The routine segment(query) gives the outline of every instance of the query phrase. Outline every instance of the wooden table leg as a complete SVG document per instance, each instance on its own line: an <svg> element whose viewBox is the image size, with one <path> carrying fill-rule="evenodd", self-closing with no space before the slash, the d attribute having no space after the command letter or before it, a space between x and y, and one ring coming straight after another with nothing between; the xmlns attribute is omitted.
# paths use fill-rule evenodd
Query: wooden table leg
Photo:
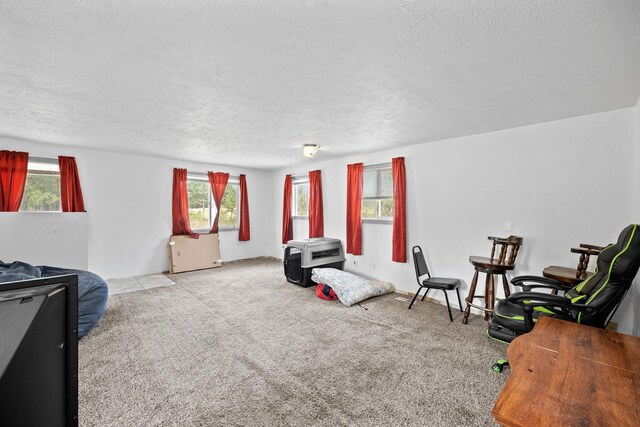
<svg viewBox="0 0 640 427"><path fill-rule="evenodd" d="M463 314L462 323L467 325L471 306L469 305L473 303L473 301L477 284L478 276L478 270L476 270L473 277L470 287L469 293L466 299L465 298L466 303L466 307Z"/></svg>

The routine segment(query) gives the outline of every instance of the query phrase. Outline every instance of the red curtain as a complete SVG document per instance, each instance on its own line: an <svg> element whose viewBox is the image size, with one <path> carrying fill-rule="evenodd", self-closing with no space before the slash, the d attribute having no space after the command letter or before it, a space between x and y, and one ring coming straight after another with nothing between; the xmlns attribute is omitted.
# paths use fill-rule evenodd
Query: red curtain
<svg viewBox="0 0 640 427"><path fill-rule="evenodd" d="M282 244L286 244L288 241L293 239L293 231L292 214L291 210L292 206L291 204L292 188L292 175L286 175L284 183L283 206L282 234Z"/></svg>
<svg viewBox="0 0 640 427"><path fill-rule="evenodd" d="M407 263L406 248L406 175L404 161L404 157L392 158L393 194L394 211L393 224L393 235L392 260L396 262Z"/></svg>
<svg viewBox="0 0 640 427"><path fill-rule="evenodd" d="M309 223L309 237L311 238L324 236L323 216L323 202L322 193L321 170L309 171L309 205L308 209Z"/></svg>
<svg viewBox="0 0 640 427"><path fill-rule="evenodd" d="M240 187L240 213L239 236L239 241L246 241L250 240L250 222L249 215L248 194L247 189L246 178L244 174L239 175Z"/></svg>
<svg viewBox="0 0 640 427"><path fill-rule="evenodd" d="M225 192L229 177L229 173L212 172L208 172L208 177L210 184L212 192L214 202L217 210L216 214L210 233L218 233L219 229L218 225L221 202Z"/></svg>
<svg viewBox="0 0 640 427"><path fill-rule="evenodd" d="M191 230L189 219L188 191L187 186L187 170L185 169L174 168L173 173L172 215L172 220L173 224L172 231L172 235L189 235L197 240L200 236Z"/></svg>
<svg viewBox="0 0 640 427"><path fill-rule="evenodd" d="M357 256L362 254L362 222L361 218L362 202L363 180L363 164L361 163L347 165L347 215L346 220L347 228L346 232L347 238L347 252Z"/></svg>
<svg viewBox="0 0 640 427"><path fill-rule="evenodd" d="M61 208L63 212L85 212L83 198L76 161L74 157L59 156L60 182Z"/></svg>
<svg viewBox="0 0 640 427"><path fill-rule="evenodd" d="M3 150L0 153L0 211L9 212L18 212L22 200L28 167L28 153Z"/></svg>

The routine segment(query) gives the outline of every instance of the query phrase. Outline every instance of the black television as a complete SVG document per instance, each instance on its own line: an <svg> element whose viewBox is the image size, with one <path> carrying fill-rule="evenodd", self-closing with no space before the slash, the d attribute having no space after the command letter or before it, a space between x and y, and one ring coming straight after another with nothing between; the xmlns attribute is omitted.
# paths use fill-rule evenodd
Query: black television
<svg viewBox="0 0 640 427"><path fill-rule="evenodd" d="M76 274L4 283L0 283L0 426L78 426L78 354L77 321L78 287Z"/></svg>

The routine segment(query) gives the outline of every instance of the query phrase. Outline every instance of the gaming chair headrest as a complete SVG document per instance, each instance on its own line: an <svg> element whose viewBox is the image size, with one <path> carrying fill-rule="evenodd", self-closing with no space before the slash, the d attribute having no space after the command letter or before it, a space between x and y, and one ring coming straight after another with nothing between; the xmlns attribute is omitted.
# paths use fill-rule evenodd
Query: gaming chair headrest
<svg viewBox="0 0 640 427"><path fill-rule="evenodd" d="M640 226L636 224L631 224L622 231L615 245L615 250L607 251L603 263L609 258L613 258L605 264L613 264L611 265L603 265L602 267L611 268L610 282L613 284L624 286L631 283L635 277L640 267ZM598 268L601 268L601 261L599 256L598 261Z"/></svg>

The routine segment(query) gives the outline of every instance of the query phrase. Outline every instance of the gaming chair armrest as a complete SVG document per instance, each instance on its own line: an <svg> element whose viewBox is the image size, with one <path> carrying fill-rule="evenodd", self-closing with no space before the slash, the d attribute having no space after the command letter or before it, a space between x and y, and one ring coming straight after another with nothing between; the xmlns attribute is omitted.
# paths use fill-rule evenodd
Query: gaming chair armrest
<svg viewBox="0 0 640 427"><path fill-rule="evenodd" d="M567 297L537 292L518 292L510 295L507 299L508 301L522 305L538 306L545 305L553 305L565 308L572 308L578 304L573 304Z"/></svg>
<svg viewBox="0 0 640 427"><path fill-rule="evenodd" d="M554 311L553 308L558 307L568 311L573 311L584 312L588 314L593 314L597 311L594 307L584 304L572 303L567 297L535 292L519 292L511 295L507 298L507 301L522 305L525 316L525 323L526 327L529 331L533 329L533 317L534 307L541 306Z"/></svg>
<svg viewBox="0 0 640 427"><path fill-rule="evenodd" d="M511 282L514 286L518 286L522 287L524 291L528 292L533 288L544 288L557 290L562 291L567 291L567 286L556 280L544 277L538 276L530 276L526 275L524 276L519 276L512 279ZM526 284L523 282L532 282L538 284Z"/></svg>

